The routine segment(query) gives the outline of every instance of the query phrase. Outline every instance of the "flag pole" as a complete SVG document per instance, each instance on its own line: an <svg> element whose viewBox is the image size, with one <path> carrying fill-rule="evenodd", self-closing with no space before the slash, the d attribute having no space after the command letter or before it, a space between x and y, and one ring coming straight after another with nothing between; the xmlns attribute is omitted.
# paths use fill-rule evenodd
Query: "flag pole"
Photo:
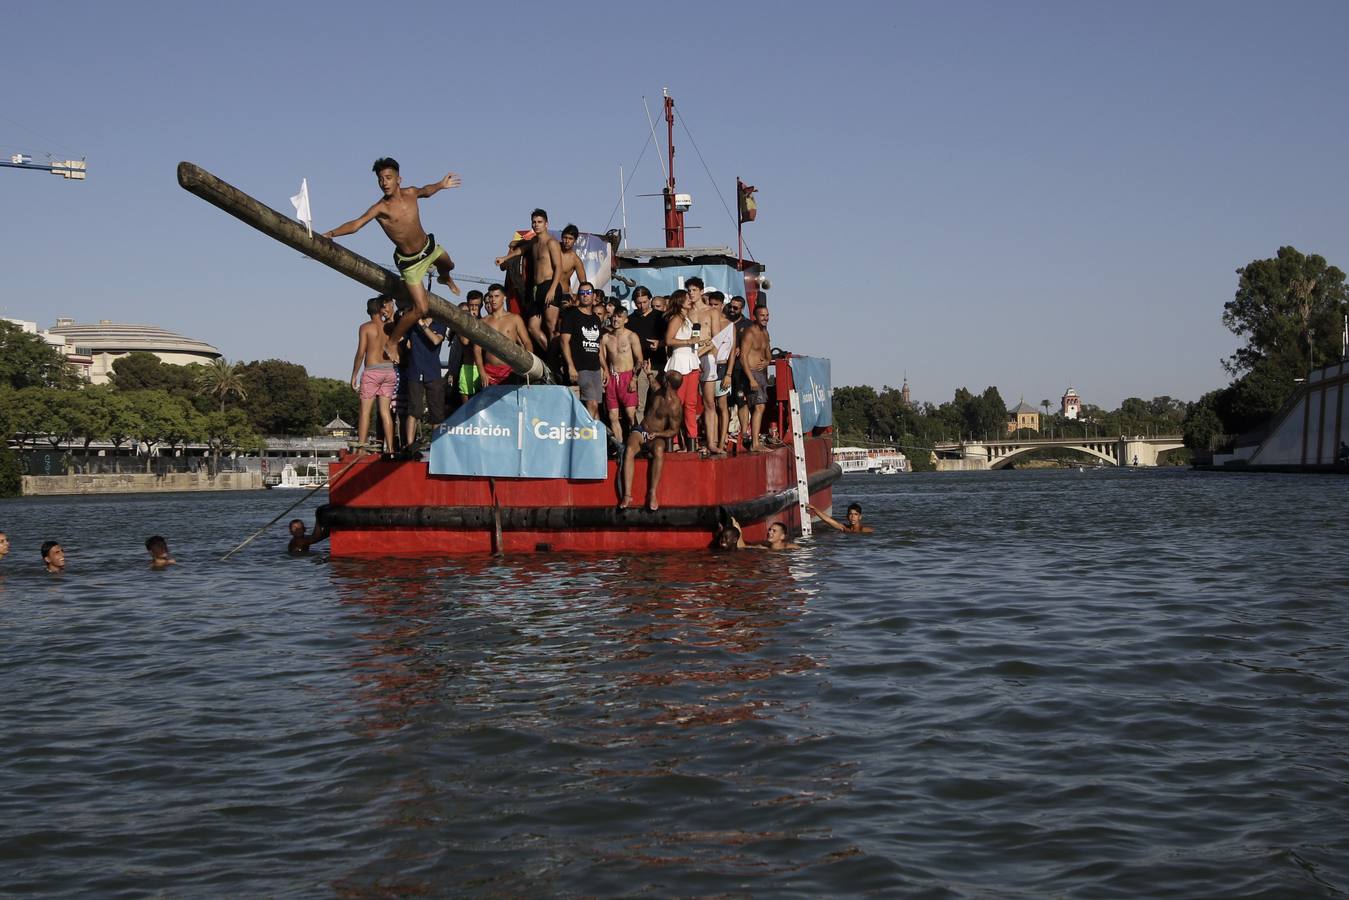
<svg viewBox="0 0 1349 900"><path fill-rule="evenodd" d="M737 267L737 271L743 271L743 219L744 219L742 207L743 201L742 196L743 184L738 175L736 179L737 185L736 195L737 199L737 241L738 245L737 254L738 258Z"/></svg>

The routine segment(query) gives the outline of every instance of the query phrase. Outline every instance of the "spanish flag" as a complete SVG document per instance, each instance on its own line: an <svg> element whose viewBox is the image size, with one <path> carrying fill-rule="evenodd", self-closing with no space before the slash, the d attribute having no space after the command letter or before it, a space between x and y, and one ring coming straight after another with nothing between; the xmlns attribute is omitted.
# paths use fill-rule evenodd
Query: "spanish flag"
<svg viewBox="0 0 1349 900"><path fill-rule="evenodd" d="M738 207L739 223L751 222L755 220L757 213L757 203L753 196L756 191L754 186L746 184L737 178Z"/></svg>

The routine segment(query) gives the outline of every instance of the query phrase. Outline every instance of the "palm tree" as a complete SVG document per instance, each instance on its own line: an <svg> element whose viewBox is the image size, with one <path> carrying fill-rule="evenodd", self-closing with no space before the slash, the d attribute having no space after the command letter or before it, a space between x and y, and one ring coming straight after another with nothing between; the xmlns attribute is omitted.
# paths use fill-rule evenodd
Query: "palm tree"
<svg viewBox="0 0 1349 900"><path fill-rule="evenodd" d="M222 358L217 358L202 367L197 376L197 386L200 393L218 398L221 412L225 411L227 400L231 397L241 401L247 399L243 368L240 363L231 363Z"/></svg>

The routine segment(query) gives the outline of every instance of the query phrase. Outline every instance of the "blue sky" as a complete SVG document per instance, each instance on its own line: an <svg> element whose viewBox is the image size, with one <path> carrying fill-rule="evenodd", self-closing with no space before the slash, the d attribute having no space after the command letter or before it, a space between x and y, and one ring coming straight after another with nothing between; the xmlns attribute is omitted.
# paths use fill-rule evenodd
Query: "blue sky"
<svg viewBox="0 0 1349 900"><path fill-rule="evenodd" d="M483 275L534 205L590 231L615 226L619 165L631 174L648 135L643 96L658 116L661 87L669 87L697 149L677 128L679 188L694 195L691 242L734 245L735 233L716 188L730 204L737 175L759 187L760 217L745 232L773 281L774 344L832 358L835 384L899 385L906 371L916 398L942 402L958 387L997 385L1009 403L1057 398L1071 383L1087 402L1112 407L1127 395L1193 398L1227 382L1218 362L1237 345L1219 320L1239 266L1290 244L1349 268L1346 165L1349 5L1224 3L680 4L483 4L74 3L7 8L0 40L0 152L87 156L90 178L79 184L41 173L0 169L0 314L51 325L58 316L156 324L217 345L229 359L290 358L320 375L347 377L367 291L232 220L176 186L175 164L190 159L279 210L308 177L317 227L332 228L378 198L370 161L386 153L401 160L405 183L424 184L456 170L465 186L424 202L423 218L466 273ZM660 201L634 196L658 191L663 177L650 147L628 190L630 242L648 246L660 242ZM388 265L388 242L374 225L342 243Z"/></svg>

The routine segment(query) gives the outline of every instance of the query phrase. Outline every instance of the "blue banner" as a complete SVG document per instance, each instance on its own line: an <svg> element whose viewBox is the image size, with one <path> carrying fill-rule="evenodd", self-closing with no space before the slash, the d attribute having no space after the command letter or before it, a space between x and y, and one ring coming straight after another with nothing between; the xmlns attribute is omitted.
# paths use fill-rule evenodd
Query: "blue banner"
<svg viewBox="0 0 1349 900"><path fill-rule="evenodd" d="M803 434L816 427L832 427L831 377L830 360L825 358L793 357L789 360L792 369L793 381L799 397L801 408Z"/></svg>
<svg viewBox="0 0 1349 900"><path fill-rule="evenodd" d="M661 267L622 268L616 273L635 282L631 287L615 279L608 290L631 308L635 305L630 299L632 291L639 285L644 285L656 296L667 296L677 289L683 288L687 278L695 276L702 278L706 291L721 290L728 298L745 294L745 274L731 265L712 264L708 265L684 265Z"/></svg>
<svg viewBox="0 0 1349 900"><path fill-rule="evenodd" d="M559 386L496 385L484 388L435 430L430 449L429 473L433 475L473 475L509 478L539 478L604 479L607 475L607 432L568 388Z"/></svg>

